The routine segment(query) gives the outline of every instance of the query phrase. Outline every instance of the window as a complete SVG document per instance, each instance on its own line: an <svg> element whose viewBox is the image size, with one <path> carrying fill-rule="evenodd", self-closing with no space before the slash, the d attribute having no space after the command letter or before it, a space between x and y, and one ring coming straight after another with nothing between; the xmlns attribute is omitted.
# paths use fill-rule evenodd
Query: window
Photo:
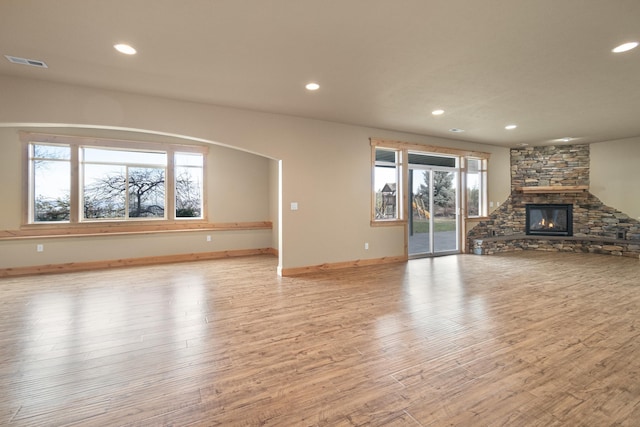
<svg viewBox="0 0 640 427"><path fill-rule="evenodd" d="M28 223L74 223L110 221L188 220L204 218L204 175L206 147L150 143L140 143L27 134L28 170Z"/></svg>
<svg viewBox="0 0 640 427"><path fill-rule="evenodd" d="M88 147L81 147L82 205L82 220L102 219L165 218L165 181L167 166L167 152L135 151Z"/></svg>
<svg viewBox="0 0 640 427"><path fill-rule="evenodd" d="M175 158L175 203L176 209L175 214L177 218L202 217L203 170L204 166L202 154L176 153Z"/></svg>
<svg viewBox="0 0 640 427"><path fill-rule="evenodd" d="M372 182L373 186L372 217L372 225L381 225L402 222L410 213L404 212L407 207L402 205L403 197L402 188L407 188L410 183L409 173L404 173L403 164L408 164L408 170L413 165L421 165L434 166L445 168L460 168L460 181L465 191L461 193L462 204L465 217L481 217L487 215L487 165L490 153L463 150L452 148L410 143L383 139L371 138L372 156Z"/></svg>
<svg viewBox="0 0 640 427"><path fill-rule="evenodd" d="M487 215L486 190L486 159L474 158L466 158L466 190L467 212L467 217L478 217Z"/></svg>
<svg viewBox="0 0 640 427"><path fill-rule="evenodd" d="M374 185L374 220L396 220L401 218L400 213L400 178L401 152L393 149L374 148L375 155L373 187Z"/></svg>
<svg viewBox="0 0 640 427"><path fill-rule="evenodd" d="M70 215L70 159L71 151L69 146L63 146L32 144L30 148L31 180L31 192L34 196L32 200L31 222L46 222L69 221Z"/></svg>

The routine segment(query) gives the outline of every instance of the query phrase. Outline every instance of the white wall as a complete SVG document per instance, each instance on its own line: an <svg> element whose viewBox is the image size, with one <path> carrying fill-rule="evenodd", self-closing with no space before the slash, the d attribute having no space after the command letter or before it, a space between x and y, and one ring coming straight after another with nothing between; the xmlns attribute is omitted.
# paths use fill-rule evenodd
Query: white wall
<svg viewBox="0 0 640 427"><path fill-rule="evenodd" d="M640 184L638 180L638 169L640 165L640 137L590 144L590 191L605 204L621 211L633 218L640 220Z"/></svg>
<svg viewBox="0 0 640 427"><path fill-rule="evenodd" d="M493 206L489 208L489 213L499 207L510 195L510 182L511 178L510 161L510 151L507 149L493 151L488 163L488 201L493 202Z"/></svg>
<svg viewBox="0 0 640 427"><path fill-rule="evenodd" d="M251 111L54 83L0 76L0 123L42 123L75 124L149 130L193 137L259 154L282 162L282 222L279 230L282 234L280 250L282 268L292 268L339 262L404 255L404 227L370 227L370 136L493 153L490 161L489 184L490 197L503 201L509 195L509 151L504 148L458 141ZM299 211L292 211L288 208L293 200L299 203ZM272 182L275 167L272 163L268 168ZM369 242L370 249L365 252L363 242Z"/></svg>
<svg viewBox="0 0 640 427"><path fill-rule="evenodd" d="M237 250L271 248L273 243L271 230L215 231L210 230L124 236L22 239L18 240L0 240L0 268L11 268L75 262L109 261L122 259ZM269 176L271 160L264 157L217 145L210 145L207 158L208 170L207 178L208 220L216 223L270 221L271 196ZM0 198L2 205L0 212L0 230L17 230L21 228L22 210L22 166L21 162L22 154L18 131L23 130L65 134L98 136L139 141L151 140L184 144L189 141L142 133L70 128L34 128L23 126L19 127L0 127L0 180L5 184L0 187ZM38 244L44 245L44 252L38 253L35 249ZM206 238L207 234L213 236L210 243Z"/></svg>

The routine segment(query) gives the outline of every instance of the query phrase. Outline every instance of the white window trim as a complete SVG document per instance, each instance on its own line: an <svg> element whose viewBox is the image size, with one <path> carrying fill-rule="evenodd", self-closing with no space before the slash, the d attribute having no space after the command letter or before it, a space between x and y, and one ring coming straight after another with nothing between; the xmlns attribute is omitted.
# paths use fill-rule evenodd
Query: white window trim
<svg viewBox="0 0 640 427"><path fill-rule="evenodd" d="M389 148L381 146L376 146L372 144L371 189L371 225L399 225L406 223L403 206L405 197L403 192L404 187L403 183L406 182L404 175L405 168L403 166L406 159L406 154L395 148ZM376 212L377 198L377 194L375 186L375 173L377 164L376 155L377 148L396 152L395 168L396 180L396 218L377 218Z"/></svg>
<svg viewBox="0 0 640 427"><path fill-rule="evenodd" d="M469 219L485 218L488 214L488 197L487 190L488 162L488 158L484 158L472 156L466 156L464 159L464 164L462 170L463 174L462 175L463 181L461 187L465 189L464 196L464 205L465 213L464 218ZM467 164L469 159L479 160L480 168L478 172L480 176L480 198L479 215L469 215L465 212L468 206L468 201L466 200L467 194Z"/></svg>
<svg viewBox="0 0 640 427"><path fill-rule="evenodd" d="M208 223L207 182L207 163L208 147L196 145L185 145L168 143L85 137L26 132L22 131L20 137L23 147L23 179L22 228L76 228L102 227L112 225L147 225L151 223L170 226L174 224L196 224ZM170 213L166 218L134 219L118 219L80 220L80 191L79 172L80 164L78 156L79 150L82 146L139 150L159 151L167 153L167 165L166 182L171 182L170 189L167 193L165 210ZM71 169L70 174L72 183L70 193L72 204L68 222L44 222L40 223L32 221L32 180L30 168L31 162L29 154L29 145L38 143L45 144L71 145ZM203 161L202 218L175 218L174 157L175 152L192 153L198 153L203 155Z"/></svg>

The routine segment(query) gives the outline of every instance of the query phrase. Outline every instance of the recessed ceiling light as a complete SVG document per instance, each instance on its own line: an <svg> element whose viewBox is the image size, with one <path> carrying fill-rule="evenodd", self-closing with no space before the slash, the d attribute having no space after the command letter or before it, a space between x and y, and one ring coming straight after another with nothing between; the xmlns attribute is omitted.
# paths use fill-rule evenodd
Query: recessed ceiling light
<svg viewBox="0 0 640 427"><path fill-rule="evenodd" d="M573 139L570 137L565 137L560 139L562 140L560 141L565 142L569 142Z"/></svg>
<svg viewBox="0 0 640 427"><path fill-rule="evenodd" d="M620 53L628 51L637 47L639 43L637 42L629 42L618 46L611 50L615 53Z"/></svg>
<svg viewBox="0 0 640 427"><path fill-rule="evenodd" d="M435 109L437 110L432 111L432 115L435 115L436 116L444 114L444 110L440 109Z"/></svg>
<svg viewBox="0 0 640 427"><path fill-rule="evenodd" d="M518 127L516 126L518 125L512 124L505 126L505 129L508 130L512 130Z"/></svg>
<svg viewBox="0 0 640 427"><path fill-rule="evenodd" d="M451 132L458 133L464 132L464 130L462 129L456 128L452 128L448 130Z"/></svg>
<svg viewBox="0 0 640 427"><path fill-rule="evenodd" d="M522 147L525 147L530 145L527 143L519 143L518 145Z"/></svg>
<svg viewBox="0 0 640 427"><path fill-rule="evenodd" d="M312 83L308 83L305 87L307 90L312 91L318 90L320 87L320 85L314 82L310 82Z"/></svg>
<svg viewBox="0 0 640 427"><path fill-rule="evenodd" d="M114 45L114 48L121 53L128 55L133 55L137 53L136 49L131 46L127 44L118 44Z"/></svg>

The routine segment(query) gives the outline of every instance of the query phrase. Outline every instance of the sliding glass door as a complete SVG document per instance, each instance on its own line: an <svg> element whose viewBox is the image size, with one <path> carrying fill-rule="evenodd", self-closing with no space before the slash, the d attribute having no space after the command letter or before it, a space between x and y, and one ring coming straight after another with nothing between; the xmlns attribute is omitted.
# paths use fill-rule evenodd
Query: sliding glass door
<svg viewBox="0 0 640 427"><path fill-rule="evenodd" d="M458 173L456 167L456 159L452 157L445 157L433 156L420 153L410 153L409 158L408 236L409 256L415 257L446 254L459 252L458 243L459 239L458 194Z"/></svg>

